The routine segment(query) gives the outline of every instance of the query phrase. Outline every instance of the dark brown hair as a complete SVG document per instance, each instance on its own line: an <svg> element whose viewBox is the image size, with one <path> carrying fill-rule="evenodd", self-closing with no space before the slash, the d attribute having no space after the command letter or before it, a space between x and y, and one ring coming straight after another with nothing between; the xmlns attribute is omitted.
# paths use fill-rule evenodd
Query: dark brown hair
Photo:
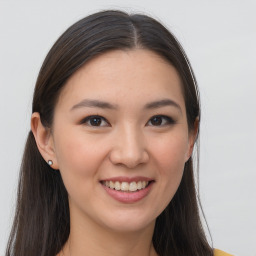
<svg viewBox="0 0 256 256"><path fill-rule="evenodd" d="M182 81L182 88L185 102L188 126L192 131L196 118L200 118L200 108L197 84L187 56L179 43L171 33L159 22L145 15L135 14L130 15L120 11L102 11L89 16L79 21L66 30L55 43L49 52L40 70L34 92L32 112L39 112L44 126L50 128L52 124L55 105L62 89L70 76L88 61L96 56L111 50L121 49L125 50L137 48L148 49L160 55L176 68ZM41 156L36 145L32 132L30 130L25 148L20 174L15 217L6 252L6 256L55 256L61 249L69 237L70 226L68 196L59 171L53 172ZM153 244L159 256L213 256L213 251L207 240L201 224L199 213L199 202L194 178L192 157L186 163L181 183L174 197L166 208L157 219L153 236Z"/></svg>

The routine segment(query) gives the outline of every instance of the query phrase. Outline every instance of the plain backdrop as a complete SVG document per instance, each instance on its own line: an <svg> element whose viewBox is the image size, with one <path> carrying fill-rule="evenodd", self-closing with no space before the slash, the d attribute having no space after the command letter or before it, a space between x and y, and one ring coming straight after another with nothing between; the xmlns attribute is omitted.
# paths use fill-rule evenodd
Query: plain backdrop
<svg viewBox="0 0 256 256"><path fill-rule="evenodd" d="M256 1L242 0L188 1L124 0L92 1L84 0L40 1L10 0L0 1L0 168L0 255L4 255L5 248L10 229L14 211L18 173L25 141L29 130L32 94L38 72L46 54L59 35L68 27L84 16L103 9L120 9L130 12L137 12L149 14L161 21L176 35L185 49L194 69L201 93L202 114L200 164L200 192L203 206L215 247L239 256L256 256L256 170L255 166L256 152L256 44Z"/></svg>

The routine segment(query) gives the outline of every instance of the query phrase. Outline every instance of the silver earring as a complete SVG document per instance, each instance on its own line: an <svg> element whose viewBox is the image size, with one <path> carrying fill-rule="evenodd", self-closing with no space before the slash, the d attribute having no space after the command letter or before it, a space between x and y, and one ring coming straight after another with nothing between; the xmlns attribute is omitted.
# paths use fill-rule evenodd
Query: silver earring
<svg viewBox="0 0 256 256"><path fill-rule="evenodd" d="M49 166L53 165L53 161L52 160L48 160L48 164Z"/></svg>

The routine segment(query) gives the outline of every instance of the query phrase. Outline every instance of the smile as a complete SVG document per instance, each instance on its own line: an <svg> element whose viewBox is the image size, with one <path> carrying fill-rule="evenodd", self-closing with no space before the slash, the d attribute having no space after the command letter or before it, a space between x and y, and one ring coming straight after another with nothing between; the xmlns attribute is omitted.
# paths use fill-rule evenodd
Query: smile
<svg viewBox="0 0 256 256"><path fill-rule="evenodd" d="M111 181L103 181L102 184L107 187L114 190L126 192L135 192L139 190L145 189L148 186L149 182L149 181L140 181L136 182L136 181L129 182L113 181L109 180Z"/></svg>
<svg viewBox="0 0 256 256"><path fill-rule="evenodd" d="M119 176L121 177L114 177L107 179L101 180L100 182L102 186L102 187L109 196L118 201L122 203L134 203L139 201L146 197L154 187L155 180L151 179L151 178L139 176L135 177L123 177Z"/></svg>

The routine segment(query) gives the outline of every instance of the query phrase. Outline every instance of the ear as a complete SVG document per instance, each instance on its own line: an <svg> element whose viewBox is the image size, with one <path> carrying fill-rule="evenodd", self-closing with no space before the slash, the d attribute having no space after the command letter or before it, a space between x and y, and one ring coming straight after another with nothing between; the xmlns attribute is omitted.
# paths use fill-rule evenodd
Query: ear
<svg viewBox="0 0 256 256"><path fill-rule="evenodd" d="M42 156L48 164L49 159L50 160L54 163L51 166L51 168L56 169L58 169L58 165L55 153L54 147L54 143L52 135L50 129L44 126L41 122L40 115L37 111L32 114L31 121L31 129L33 133L38 149Z"/></svg>
<svg viewBox="0 0 256 256"><path fill-rule="evenodd" d="M197 138L199 126L199 117L197 117L194 123L194 126L192 130L190 131L189 132L189 143L188 148L187 157L186 161L188 161L191 156L193 152L194 145Z"/></svg>

